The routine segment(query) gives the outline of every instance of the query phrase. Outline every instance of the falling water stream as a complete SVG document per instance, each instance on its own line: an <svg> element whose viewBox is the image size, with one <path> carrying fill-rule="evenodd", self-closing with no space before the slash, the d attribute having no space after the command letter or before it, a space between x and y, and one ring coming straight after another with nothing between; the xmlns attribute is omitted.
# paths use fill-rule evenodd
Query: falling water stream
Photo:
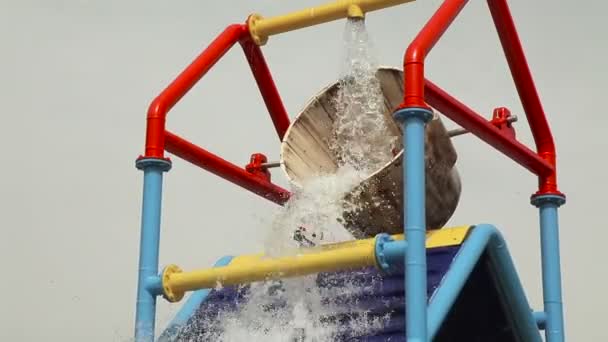
<svg viewBox="0 0 608 342"><path fill-rule="evenodd" d="M384 101L379 82L375 75L377 64L363 20L348 20L344 31L344 49L336 107L338 115L333 128L334 133L331 148L340 162L337 172L313 178L296 190L288 203L280 209L269 225L265 247L266 254L273 256L293 253L299 245L292 237L296 227L306 227L308 236L317 244L348 240L353 238L341 224L341 218L345 210L352 210L344 200L344 195L348 193L365 178L393 159L392 149L397 145L397 140L387 133L387 124L383 115ZM327 298L335 298L357 290L354 285L337 288L318 288L315 275L284 280L254 283L237 311L220 313L220 317L209 318L215 328L207 329L203 336L195 336L190 341L257 342L291 341L306 342L326 342L333 341L338 331L338 324L325 318L333 315L335 309ZM349 329L363 332L383 322L378 320L352 319ZM281 302L281 309L276 309L276 302Z"/></svg>

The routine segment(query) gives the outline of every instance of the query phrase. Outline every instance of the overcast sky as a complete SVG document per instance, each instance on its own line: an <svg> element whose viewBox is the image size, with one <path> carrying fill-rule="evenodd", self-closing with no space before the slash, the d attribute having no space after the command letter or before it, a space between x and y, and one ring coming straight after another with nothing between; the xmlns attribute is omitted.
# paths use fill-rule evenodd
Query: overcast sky
<svg viewBox="0 0 608 342"><path fill-rule="evenodd" d="M4 237L0 239L3 304L0 308L1 341L125 341L131 337L134 313L142 181L142 173L134 168L134 160L143 150L146 108L151 100L228 24L242 21L253 11L270 17L323 1L172 1L2 0L0 11L0 103L3 122L0 137L3 146L0 208ZM608 120L605 113L607 53L605 19L607 7L603 1L511 1L512 11L558 147L560 189L568 195L568 204L560 211L567 336L576 341L602 341L608 338L603 319L606 304L606 225L601 217L605 206L606 140L603 136ZM161 264L175 263L186 269L209 266L222 255L257 252L266 231L265 220L277 207L183 161L174 159L174 167L165 179ZM471 135L456 138L463 189L460 206L448 225L494 223L504 232L532 306L542 308L537 212L529 203L529 195L536 190L536 178ZM242 166L252 152L261 152L278 161L279 143L242 54L235 47L171 113L167 125L174 131ZM472 1L431 53L427 65L427 77L487 117L496 106L507 106L516 116L524 117L485 2ZM270 38L264 51L286 105L292 118L317 91L338 77L344 21ZM404 49L441 1L427 0L368 15L367 24L382 64L400 67ZM163 327L177 306L160 303L158 326ZM519 140L533 147L525 119L516 124ZM279 169L273 179L285 184Z"/></svg>

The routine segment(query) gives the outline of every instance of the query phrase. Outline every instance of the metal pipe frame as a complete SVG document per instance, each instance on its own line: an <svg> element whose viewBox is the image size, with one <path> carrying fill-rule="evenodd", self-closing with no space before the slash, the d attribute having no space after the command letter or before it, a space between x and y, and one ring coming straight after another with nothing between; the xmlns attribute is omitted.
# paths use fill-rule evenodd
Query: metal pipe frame
<svg viewBox="0 0 608 342"><path fill-rule="evenodd" d="M137 295L135 333L135 342L154 342L154 334L156 303L156 296L162 293L162 286L158 275L158 265L162 187L162 173L170 170L171 162L163 155L166 150L200 167L278 204L284 203L291 195L288 191L229 162L165 130L166 116L172 107L199 81L236 42L240 42L278 135L281 140L290 124L288 116L263 55L259 47L252 43L247 26L243 24L235 24L227 27L178 77L153 100L148 109L145 152L138 160L136 166L144 172L144 185Z"/></svg>
<svg viewBox="0 0 608 342"><path fill-rule="evenodd" d="M226 53L235 43L240 43L278 135L281 140L290 124L289 118L264 57L260 48L252 42L247 25L241 24L235 24L229 26L165 89L153 100L148 109L145 151L144 157L151 158L163 158L165 150L183 158L196 165L227 180L274 202L281 204L285 202L289 196L288 191L264 179L258 178L244 169L216 156L202 148L183 139L169 132L165 128L167 114L173 107Z"/></svg>
<svg viewBox="0 0 608 342"><path fill-rule="evenodd" d="M404 161L406 232L408 237L405 261L406 266L407 320L408 341L422 342L427 340L426 292L419 291L425 281L426 263L424 248L425 211L424 204L424 123L430 112L427 103L441 111L459 124L539 177L539 187L532 202L540 208L541 238L545 311L536 315L539 323L545 323L547 342L560 342L564 339L557 214L557 208L566 200L557 188L556 157L554 142L520 42L506 0L488 0L488 5L534 138L537 149L535 153L511 137L506 136L470 109L424 78L424 59L466 4L468 0L445 0L407 49L404 58L404 100L395 114L404 121L404 141L408 147ZM181 272L175 267L166 269L162 280L154 273L158 271L158 242L160 231L160 212L162 181L162 172L169 170L170 163L164 156L165 150L276 203L284 203L289 197L289 192L273 184L267 179L257 178L243 169L165 130L166 116L171 109L237 41L241 44L278 135L281 140L289 126L289 119L262 53L257 45L264 43L262 18L251 16L247 23L228 26L151 104L148 111L145 152L136 165L144 171L144 193L136 326L136 341L152 341L154 333L154 312L156 297L167 280ZM331 20L333 14L302 21L296 20L287 26L267 20L266 35L283 32ZM362 4L373 1L353 1L358 7L348 6L346 16L363 16L366 10ZM377 3L403 2L396 0ZM254 25L256 32L249 32Z"/></svg>
<svg viewBox="0 0 608 342"><path fill-rule="evenodd" d="M539 176L539 188L537 194L562 194L558 191L556 175L556 153L550 128L547 121L512 18L506 0L487 0L488 4L508 63L536 144L538 152L534 153L514 139L506 137L496 128L480 120L479 116L429 81L424 78L424 61L427 55L468 2L468 0L446 0L426 24L406 50L404 58L404 98L400 108L416 107L421 108L429 107L426 103L446 111L446 115L480 138Z"/></svg>
<svg viewBox="0 0 608 342"><path fill-rule="evenodd" d="M415 110L428 107L427 102L477 136L538 176L539 188L532 197L532 203L540 208L542 269L543 277L543 293L546 319L544 323L547 342L560 342L564 341L563 311L561 285L557 208L565 202L565 197L557 188L556 153L552 134L543 109L529 68L506 0L487 0L488 5L504 52L536 145L536 154L513 138L503 134L480 116L432 83L424 78L424 61L427 55L469 0L445 0L439 8L408 47L404 57L404 99L396 114L408 109ZM410 213L409 206L417 206L424 202L424 196L409 197L407 188L408 180L404 177L406 184L406 213ZM416 330L417 335L410 337L408 329L408 341L426 341L426 331ZM420 244L408 240L408 251L418 249ZM406 292L412 291L412 287L406 287ZM413 267L406 263L406 274L407 268ZM409 326L411 318L406 317ZM421 214L416 211L412 211L416 215ZM423 207L422 215L426 214Z"/></svg>

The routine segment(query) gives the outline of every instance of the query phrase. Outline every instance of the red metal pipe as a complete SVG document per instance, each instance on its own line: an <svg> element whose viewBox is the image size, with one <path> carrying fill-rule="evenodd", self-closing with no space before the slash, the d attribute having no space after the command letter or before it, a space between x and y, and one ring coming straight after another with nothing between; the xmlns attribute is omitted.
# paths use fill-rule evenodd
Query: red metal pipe
<svg viewBox="0 0 608 342"><path fill-rule="evenodd" d="M202 168L263 197L279 204L286 202L290 195L288 191L271 183L268 179L249 172L165 130L166 117L169 111L209 70L236 42L240 42L242 46L263 98L269 111L278 134L281 140L289 126L289 119L260 48L251 42L247 25L237 24L229 26L152 102L148 110L145 157L163 158L166 150Z"/></svg>
<svg viewBox="0 0 608 342"><path fill-rule="evenodd" d="M559 194L556 176L556 153L552 134L529 68L517 31L506 0L488 0L487 2L501 42L512 76L533 135L538 154L549 163L554 166L554 172L540 179L539 190L538 194Z"/></svg>
<svg viewBox="0 0 608 342"><path fill-rule="evenodd" d="M468 0L445 0L407 49L404 58L404 99L399 108L414 107L427 107L425 101L437 101L454 115L453 120L461 121L471 127L466 127L484 140L539 176L539 189L537 194L560 194L557 187L556 170L556 158L554 142L520 42L506 0L488 0L488 4L516 86L536 143L537 155L532 157L529 149L514 140L505 140L497 130L492 130L483 125L487 124L483 118L469 115L463 118L456 118L463 113L475 114L471 110L452 98L447 100L436 88L435 99L429 100L429 96L425 96L424 61L425 57L466 4ZM539 158L544 163L539 163Z"/></svg>
<svg viewBox="0 0 608 342"><path fill-rule="evenodd" d="M271 118L281 142L290 124L290 120L272 77L270 71L260 47L252 41L251 37L247 34L240 42L259 89Z"/></svg>
<svg viewBox="0 0 608 342"><path fill-rule="evenodd" d="M228 50L248 32L247 26L242 24L235 24L227 27L195 60L150 104L148 111L145 153L145 157L163 158L164 153L165 123L167 113L206 73Z"/></svg>
<svg viewBox="0 0 608 342"><path fill-rule="evenodd" d="M554 173L554 166L541 157L524 145L502 133L499 129L475 112L440 88L429 80L425 80L426 101L440 112L464 128L509 157L532 172L542 177L549 175Z"/></svg>
<svg viewBox="0 0 608 342"><path fill-rule="evenodd" d="M203 149L168 131L165 131L165 147L167 151L183 159L254 193L269 200L282 205L290 198L290 192L270 182L264 177L247 172L246 170L219 157Z"/></svg>
<svg viewBox="0 0 608 342"><path fill-rule="evenodd" d="M426 24L407 49L404 58L404 76L405 88L403 104L399 107L426 107L424 92L424 61L427 55L436 43L441 37L469 0L446 0Z"/></svg>

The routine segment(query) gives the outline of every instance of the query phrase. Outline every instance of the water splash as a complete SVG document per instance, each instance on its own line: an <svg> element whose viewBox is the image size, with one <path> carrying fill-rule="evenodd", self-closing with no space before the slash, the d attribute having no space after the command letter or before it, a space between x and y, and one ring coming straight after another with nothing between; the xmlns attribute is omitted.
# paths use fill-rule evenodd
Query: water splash
<svg viewBox="0 0 608 342"><path fill-rule="evenodd" d="M273 256L286 255L294 252L301 246L293 237L295 229L301 227L305 229L305 237L310 241L316 244L342 241L354 239L342 224L342 213L346 210L350 210L351 203L344 201L344 196L362 181L361 174L355 169L348 166L343 166L335 173L312 178L302 184L302 188L294 190L290 199L275 217L271 224L272 229L266 240L265 247L266 254Z"/></svg>
<svg viewBox="0 0 608 342"><path fill-rule="evenodd" d="M399 138L389 133L387 118L384 114L385 109L384 98L380 84L376 76L377 64L372 42L368 34L363 20L348 20L344 32L344 48L341 66L338 92L335 98L336 118L334 122L332 139L329 146L339 162L338 170L332 174L321 175L305 182L300 189L295 189L290 200L275 218L271 225L272 229L266 244L266 252L272 255L284 255L300 245L292 238L293 230L285 227L305 227L308 240L318 243L328 243L352 239L353 237L342 224L344 215L358 210L358 195L352 192L363 180L392 160L394 156L393 152L398 148ZM381 200L374 197L373 201ZM346 199L347 194L351 195Z"/></svg>
<svg viewBox="0 0 608 342"><path fill-rule="evenodd" d="M365 178L394 158L392 152L397 143L397 138L391 137L384 114L384 99L379 82L375 76L377 65L370 40L362 20L347 20L344 36L344 57L340 74L340 86L336 104L338 117L334 124L334 133L330 148L339 157L340 163L337 173L312 178L299 189L295 189L289 201L272 220L265 244L265 251L270 257L295 253L300 244L293 239L294 230L299 227L306 228L306 238L317 244L348 240L353 238L341 223L344 212L356 210L356 201L344 201L345 195L351 192ZM317 285L317 275L291 279L254 283L236 312L219 313L219 317L212 317L208 324L220 325L208 329L200 336L195 337L192 341L253 342L293 341L302 342L332 342L343 329L337 321L327 318L337 315L339 308L332 299L343 297L361 290L359 285L321 288ZM383 325L383 318L368 319L365 311L359 311L356 317L351 317L348 330L360 334ZM281 308L276 307L280 301Z"/></svg>
<svg viewBox="0 0 608 342"><path fill-rule="evenodd" d="M384 99L379 81L376 77L377 64L376 57L372 52L372 43L366 30L364 20L349 20L344 34L345 46L338 95L336 99L336 105L338 116L334 124L334 136L330 147L337 156L342 166L348 165L359 171L360 175L364 178L381 168L393 158L393 151L397 146L397 138L388 134L389 130L387 119L383 114L385 110Z"/></svg>
<svg viewBox="0 0 608 342"><path fill-rule="evenodd" d="M238 311L225 311L212 316L204 315L194 324L205 328L201 330L191 325L180 335L180 341L197 342L201 341L236 342L248 341L261 342L325 342L341 340L346 336L360 336L370 331L381 329L386 318L381 315L373 315L365 310L350 312L347 307L357 305L357 299L363 292L361 285L347 279L341 286L317 286L316 275L297 278L254 283L247 287L242 287L238 290L246 293L238 304ZM373 283L364 287L368 290ZM331 283L332 279L326 280Z"/></svg>

